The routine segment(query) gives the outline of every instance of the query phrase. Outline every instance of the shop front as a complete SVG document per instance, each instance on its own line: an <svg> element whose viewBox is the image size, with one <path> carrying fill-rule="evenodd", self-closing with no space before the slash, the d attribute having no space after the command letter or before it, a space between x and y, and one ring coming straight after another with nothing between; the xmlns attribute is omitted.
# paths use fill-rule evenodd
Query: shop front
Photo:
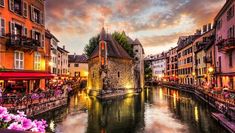
<svg viewBox="0 0 235 133"><path fill-rule="evenodd" d="M4 91L4 93L30 93L35 90L45 90L49 80L54 77L52 74L45 72L0 72L0 84L2 87Z"/></svg>

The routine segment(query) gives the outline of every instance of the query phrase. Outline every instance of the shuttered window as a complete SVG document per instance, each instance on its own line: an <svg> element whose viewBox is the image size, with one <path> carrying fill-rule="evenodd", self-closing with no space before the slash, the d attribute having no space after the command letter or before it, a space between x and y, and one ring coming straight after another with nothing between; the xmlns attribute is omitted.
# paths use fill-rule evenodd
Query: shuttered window
<svg viewBox="0 0 235 133"><path fill-rule="evenodd" d="M5 24L5 20L4 19L0 17L0 36L4 36L5 34L5 29L6 25Z"/></svg>
<svg viewBox="0 0 235 133"><path fill-rule="evenodd" d="M23 15L26 19L28 15L28 5L25 1L23 4Z"/></svg>
<svg viewBox="0 0 235 133"><path fill-rule="evenodd" d="M10 11L14 11L14 0L9 0L9 9Z"/></svg>
<svg viewBox="0 0 235 133"><path fill-rule="evenodd" d="M5 5L5 0L0 0L0 7L4 7Z"/></svg>

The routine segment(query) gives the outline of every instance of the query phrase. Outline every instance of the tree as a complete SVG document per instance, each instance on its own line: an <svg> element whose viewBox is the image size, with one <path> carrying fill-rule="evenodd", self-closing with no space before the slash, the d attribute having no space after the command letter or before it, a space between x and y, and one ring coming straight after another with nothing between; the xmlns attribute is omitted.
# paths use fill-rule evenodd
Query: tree
<svg viewBox="0 0 235 133"><path fill-rule="evenodd" d="M147 81L152 79L152 70L150 64L150 62L146 61L144 62L144 66L145 80Z"/></svg>
<svg viewBox="0 0 235 133"><path fill-rule="evenodd" d="M99 35L93 37L89 40L89 44L86 45L84 49L84 51L87 57L90 57L92 53L95 49L99 43Z"/></svg>
<svg viewBox="0 0 235 133"><path fill-rule="evenodd" d="M128 41L127 37L124 32L120 33L118 32L114 32L112 35L115 40L122 46L131 57L134 57L133 49L132 45L128 43Z"/></svg>

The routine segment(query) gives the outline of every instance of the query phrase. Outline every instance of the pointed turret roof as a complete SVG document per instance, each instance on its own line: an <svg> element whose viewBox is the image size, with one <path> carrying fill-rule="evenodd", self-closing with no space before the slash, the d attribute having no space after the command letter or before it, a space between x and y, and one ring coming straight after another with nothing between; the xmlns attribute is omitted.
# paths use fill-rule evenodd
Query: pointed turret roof
<svg viewBox="0 0 235 133"><path fill-rule="evenodd" d="M103 26L101 31L99 40L105 40L106 38L106 33L104 28Z"/></svg>
<svg viewBox="0 0 235 133"><path fill-rule="evenodd" d="M137 38L134 40L135 44L137 44L142 45L138 39Z"/></svg>
<svg viewBox="0 0 235 133"><path fill-rule="evenodd" d="M102 30L100 34L100 40L106 41L107 45L107 53L108 57L123 58L128 59L132 59L129 55L119 43L113 38L111 34L109 34L105 33L105 31L103 27ZM99 48L97 43L97 46L90 57L90 59L94 58L99 56Z"/></svg>

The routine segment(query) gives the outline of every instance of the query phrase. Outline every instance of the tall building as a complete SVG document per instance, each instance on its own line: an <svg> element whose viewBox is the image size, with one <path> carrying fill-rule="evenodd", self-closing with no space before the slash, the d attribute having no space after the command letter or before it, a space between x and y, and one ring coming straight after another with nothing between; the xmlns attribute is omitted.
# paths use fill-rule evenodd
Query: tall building
<svg viewBox="0 0 235 133"><path fill-rule="evenodd" d="M57 52L58 50L57 55L57 76L61 78L65 78L69 76L68 69L68 53L69 53L65 48L65 46L62 47L62 48L58 46L57 47Z"/></svg>
<svg viewBox="0 0 235 133"><path fill-rule="evenodd" d="M69 75L70 77L79 79L83 79L87 80L88 78L88 58L83 54L84 55L79 55L73 54L75 55L69 55L68 57L68 61L69 65L68 63Z"/></svg>
<svg viewBox="0 0 235 133"><path fill-rule="evenodd" d="M199 36L197 35L189 35L191 36L184 37L180 37L177 44L178 44L178 51L177 49L178 55L178 71L179 83L182 84L187 84L191 85L195 83L194 82L195 75L191 74L193 73L193 68L194 60L193 62L194 57L193 44L194 40Z"/></svg>
<svg viewBox="0 0 235 133"><path fill-rule="evenodd" d="M44 0L6 0L4 1L0 1L0 39L0 84L9 90L17 90L17 88L21 88L21 90L25 92L29 92L34 89L39 88L44 89L48 80L53 76L50 74L49 65L50 55L49 51L50 51L49 47L47 43L45 43L45 26L44 19L45 9L45 4Z"/></svg>
<svg viewBox="0 0 235 133"><path fill-rule="evenodd" d="M51 73L56 75L58 70L57 71L58 67L58 62L57 64L58 58L58 51L57 49L59 41L49 30L46 30L46 43L47 41L50 47L50 61L49 63L50 67L50 71Z"/></svg>
<svg viewBox="0 0 235 133"><path fill-rule="evenodd" d="M216 16L214 22L215 20L216 28L216 42L215 42L217 46L216 49L216 60L216 69L217 85L220 87L226 86L230 88L231 89L235 89L235 24L234 7L235 1L233 0L227 0L225 4Z"/></svg>
<svg viewBox="0 0 235 133"><path fill-rule="evenodd" d="M167 81L172 81L177 82L178 80L178 58L177 58L178 56L177 51L178 47L177 46L173 48L172 48L167 52L166 63L166 75Z"/></svg>
<svg viewBox="0 0 235 133"><path fill-rule="evenodd" d="M212 67L212 60L213 54L212 56L212 51L209 52L210 47L214 44L214 29L212 29L210 24L209 23L207 30L204 30L203 31L202 35L195 40L193 44L194 48L195 58L194 57L195 62L194 65L194 69L193 73L195 74L195 80L197 85L202 86L208 86L212 81L211 74L213 74L209 72L209 68ZM204 29L206 27L208 26L204 26Z"/></svg>
<svg viewBox="0 0 235 133"><path fill-rule="evenodd" d="M166 71L166 59L167 53L163 52L162 53L154 55L149 55L151 56L147 57L149 59L145 59L151 62L150 63L152 71L152 76L155 80L159 81L163 81L166 75L165 73Z"/></svg>

